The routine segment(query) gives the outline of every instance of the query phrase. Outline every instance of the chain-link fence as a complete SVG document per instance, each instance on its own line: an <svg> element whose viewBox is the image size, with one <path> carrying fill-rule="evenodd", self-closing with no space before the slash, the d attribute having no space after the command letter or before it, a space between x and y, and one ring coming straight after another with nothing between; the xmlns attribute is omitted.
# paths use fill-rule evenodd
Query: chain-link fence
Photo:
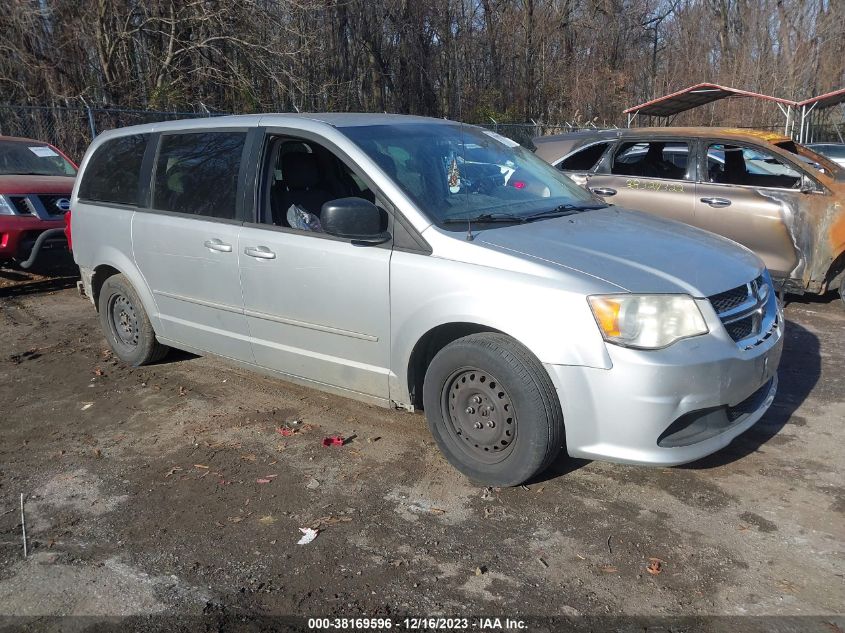
<svg viewBox="0 0 845 633"><path fill-rule="evenodd" d="M103 131L132 125L188 118L218 116L225 113L132 110L89 107L65 107L0 105L0 135L27 137L48 142L58 147L75 160L80 160L88 145L95 136ZM595 129L595 125L586 126L567 122L555 125L532 123L491 123L480 125L510 138L526 147L532 147L531 140L538 136L561 133L581 129Z"/></svg>
<svg viewBox="0 0 845 633"><path fill-rule="evenodd" d="M133 110L87 107L17 106L0 104L0 135L27 137L48 142L58 147L75 160L80 160L92 139L98 134L106 130L133 125L188 118L219 116L226 113ZM586 129L603 129L599 126L574 121L557 124L532 123L484 123L479 126L496 132L513 140L528 148L532 148L532 139L541 136L571 132ZM817 142L825 141L842 142L845 135L845 123L813 126L810 138ZM771 131L782 131L782 127L773 126Z"/></svg>
<svg viewBox="0 0 845 633"><path fill-rule="evenodd" d="M617 126L599 126L574 122L566 122L558 124L530 123L495 123L477 124L481 127L494 131L519 143L525 147L533 149L532 139L536 137L584 130L603 129L610 127L614 128Z"/></svg>
<svg viewBox="0 0 845 633"><path fill-rule="evenodd" d="M152 111L82 107L20 106L0 105L0 135L25 137L48 142L59 148L74 160L79 161L93 138L102 131L133 125L178 119L217 116L218 113Z"/></svg>

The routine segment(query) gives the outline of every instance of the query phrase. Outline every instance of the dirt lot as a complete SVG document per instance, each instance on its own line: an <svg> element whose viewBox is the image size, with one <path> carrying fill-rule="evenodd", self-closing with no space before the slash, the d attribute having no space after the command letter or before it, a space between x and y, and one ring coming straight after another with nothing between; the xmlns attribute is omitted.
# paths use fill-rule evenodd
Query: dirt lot
<svg viewBox="0 0 845 633"><path fill-rule="evenodd" d="M98 625L91 619L52 620L50 615L135 616L129 628L198 628L208 622L268 623L267 616L492 616L507 617L568 616L570 626L599 615L597 630L632 622L612 616L640 616L674 630L714 629L720 621L702 617L685 629L666 616L730 615L730 630L845 631L845 387L845 308L834 299L793 301L787 308L788 328L778 399L765 419L726 450L701 463L670 469L653 469L561 459L543 479L515 489L482 489L469 484L439 456L420 415L386 411L237 370L216 359L174 354L157 366L129 370L110 357L92 306L76 294L69 272L46 278L0 272L0 614L32 617L0 620L0 629L75 630ZM22 558L19 493L25 493L30 556ZM342 447L322 447L321 440L334 432L351 439ZM302 526L321 529L313 543L297 546ZM561 622L534 620L534 628L558 628Z"/></svg>

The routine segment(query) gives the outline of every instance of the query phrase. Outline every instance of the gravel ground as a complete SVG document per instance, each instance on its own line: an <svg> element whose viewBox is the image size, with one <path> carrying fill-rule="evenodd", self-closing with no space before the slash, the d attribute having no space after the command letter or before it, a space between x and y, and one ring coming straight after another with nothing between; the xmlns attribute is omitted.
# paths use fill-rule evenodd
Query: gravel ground
<svg viewBox="0 0 845 633"><path fill-rule="evenodd" d="M441 459L420 415L388 411L245 372L216 359L173 353L159 365L131 370L113 359L100 332L93 307L75 292L72 271L60 268L45 276L0 270L0 610L0 630L232 629L231 625L305 626L305 621L273 619L288 616L355 617L453 616L470 618L469 628L486 629L474 616L522 618L535 630L585 626L637 630L647 621L675 630L771 630L843 632L845 621L845 452L843 448L845 307L833 298L795 300L786 307L787 331L778 398L765 418L727 449L699 463L670 469L631 467L561 458L541 479L511 490L474 487ZM22 558L19 494L25 493L29 558ZM350 438L343 447L322 447L321 439L334 433ZM304 526L321 530L312 544L296 545Z"/></svg>

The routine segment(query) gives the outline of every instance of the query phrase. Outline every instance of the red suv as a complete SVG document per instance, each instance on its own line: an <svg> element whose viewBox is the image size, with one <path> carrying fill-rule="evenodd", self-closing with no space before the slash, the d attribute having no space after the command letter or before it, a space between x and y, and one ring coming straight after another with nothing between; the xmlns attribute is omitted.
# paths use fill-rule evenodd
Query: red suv
<svg viewBox="0 0 845 633"><path fill-rule="evenodd" d="M78 167L57 148L46 143L29 139L0 136L0 263L16 259L25 269L30 266L41 249L67 245L64 233L65 215L70 209L71 194Z"/></svg>

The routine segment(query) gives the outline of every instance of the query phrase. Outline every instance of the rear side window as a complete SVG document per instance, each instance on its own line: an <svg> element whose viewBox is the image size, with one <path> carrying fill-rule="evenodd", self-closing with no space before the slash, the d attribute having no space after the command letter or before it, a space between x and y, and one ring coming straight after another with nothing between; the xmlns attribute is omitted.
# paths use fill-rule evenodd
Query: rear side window
<svg viewBox="0 0 845 633"><path fill-rule="evenodd" d="M608 147L609 143L598 143L578 151L565 159L557 167L564 171L589 171L593 169Z"/></svg>
<svg viewBox="0 0 845 633"><path fill-rule="evenodd" d="M203 132L162 135L155 170L153 205L155 209L222 219L235 219L237 183L246 136L245 132Z"/></svg>
<svg viewBox="0 0 845 633"><path fill-rule="evenodd" d="M141 167L149 135L133 135L120 137L104 142L92 155L82 175L79 191L79 198L93 201L133 205L138 203L139 184Z"/></svg>
<svg viewBox="0 0 845 633"><path fill-rule="evenodd" d="M690 179L687 169L689 146L687 142L661 141L636 141L623 143L616 154L611 170L613 174L651 178L676 179Z"/></svg>

